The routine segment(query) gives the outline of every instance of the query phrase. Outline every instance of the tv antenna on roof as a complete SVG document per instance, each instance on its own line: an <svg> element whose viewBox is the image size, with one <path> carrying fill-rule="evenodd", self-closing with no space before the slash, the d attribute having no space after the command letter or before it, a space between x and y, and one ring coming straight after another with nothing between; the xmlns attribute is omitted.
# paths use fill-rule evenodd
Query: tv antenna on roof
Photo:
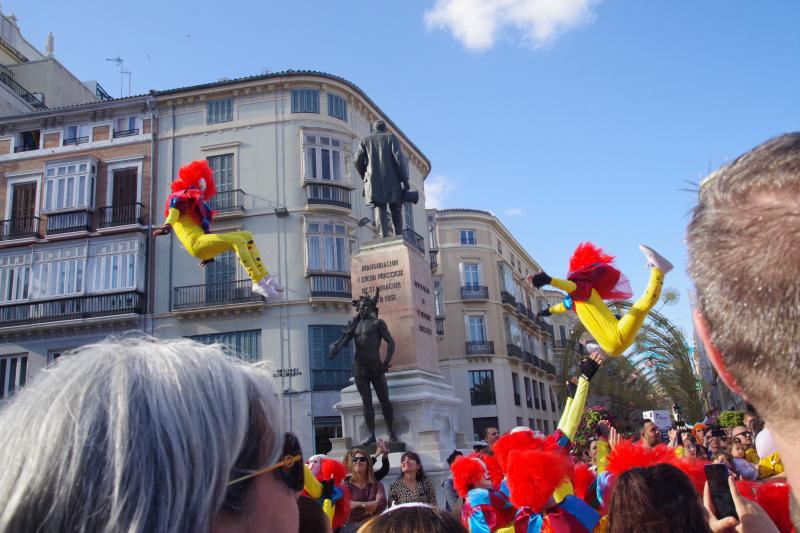
<svg viewBox="0 0 800 533"><path fill-rule="evenodd" d="M124 97L123 92L123 84L124 76L128 75L127 76L128 80L128 96L132 95L131 94L131 71L124 68L124 60L118 55L114 56L116 57L105 59L114 63L120 68L120 98Z"/></svg>

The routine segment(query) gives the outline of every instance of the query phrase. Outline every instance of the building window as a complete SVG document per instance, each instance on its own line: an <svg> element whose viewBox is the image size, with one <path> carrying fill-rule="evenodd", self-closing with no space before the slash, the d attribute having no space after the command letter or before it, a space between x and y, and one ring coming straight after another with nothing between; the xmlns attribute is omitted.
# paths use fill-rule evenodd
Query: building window
<svg viewBox="0 0 800 533"><path fill-rule="evenodd" d="M507 344L512 344L522 349L522 333L517 319L507 314L504 314L504 320L506 328Z"/></svg>
<svg viewBox="0 0 800 533"><path fill-rule="evenodd" d="M434 304L435 316L440 317L444 316L443 289L443 284L441 279L433 279L434 297Z"/></svg>
<svg viewBox="0 0 800 533"><path fill-rule="evenodd" d="M566 329L564 325L559 325L559 329L560 339L562 342L566 342L568 340L567 337Z"/></svg>
<svg viewBox="0 0 800 533"><path fill-rule="evenodd" d="M337 416L314 417L314 422L315 454L326 454L331 451L332 447L330 440L332 438L340 438L343 436L341 418Z"/></svg>
<svg viewBox="0 0 800 533"><path fill-rule="evenodd" d="M45 211L50 211L94 206L96 166L91 162L72 163L49 166L46 170L45 183Z"/></svg>
<svg viewBox="0 0 800 533"><path fill-rule="evenodd" d="M476 288L481 285L480 263L462 263L463 287Z"/></svg>
<svg viewBox="0 0 800 533"><path fill-rule="evenodd" d="M466 326L467 342L484 342L486 339L486 334L484 321L484 317L481 315L468 315L466 318Z"/></svg>
<svg viewBox="0 0 800 533"><path fill-rule="evenodd" d="M460 243L463 245L476 245L476 239L475 230L467 229L462 229L460 232Z"/></svg>
<svg viewBox="0 0 800 533"><path fill-rule="evenodd" d="M480 371L469 371L471 405L494 405L496 400L493 373L493 370L482 370Z"/></svg>
<svg viewBox="0 0 800 533"><path fill-rule="evenodd" d="M526 397L526 404L528 408L532 408L533 406L532 398L531 393L531 381L529 377L524 377L524 385ZM538 402L537 407L538 409ZM535 386L534 389L535 392Z"/></svg>
<svg viewBox="0 0 800 533"><path fill-rule="evenodd" d="M414 225L413 208L413 204L407 202L403 204L403 217L404 227L413 230L415 226Z"/></svg>
<svg viewBox="0 0 800 533"><path fill-rule="evenodd" d="M213 176L216 186L217 192L226 192L234 189L233 170L233 154L224 154L222 155L208 157L207 160L213 172Z"/></svg>
<svg viewBox="0 0 800 533"><path fill-rule="evenodd" d="M34 252L33 257L31 288L31 298L40 298L80 294L84 292L84 275L87 259L86 244L70 247L50 249Z"/></svg>
<svg viewBox="0 0 800 533"><path fill-rule="evenodd" d="M502 240L501 242L498 238L497 245L497 249L498 253L502 256L503 252Z"/></svg>
<svg viewBox="0 0 800 533"><path fill-rule="evenodd" d="M315 89L293 89L291 97L292 98L291 103L292 113L319 113L320 104L319 91Z"/></svg>
<svg viewBox="0 0 800 533"><path fill-rule="evenodd" d="M512 372L511 376L512 378L512 385L513 389L514 401L515 405L520 406L521 402L519 386L519 375Z"/></svg>
<svg viewBox="0 0 800 533"><path fill-rule="evenodd" d="M343 161L342 140L324 135L305 134L304 139L304 175L306 180L320 180L341 182L343 178Z"/></svg>
<svg viewBox="0 0 800 533"><path fill-rule="evenodd" d="M552 412L556 412L556 399L552 390L551 388L549 392L550 397L550 401L551 409Z"/></svg>
<svg viewBox="0 0 800 533"><path fill-rule="evenodd" d="M65 127L64 132L64 138L62 144L65 145L72 145L84 143L89 141L90 137L91 128L89 124L81 124L79 125L70 125Z"/></svg>
<svg viewBox="0 0 800 533"><path fill-rule="evenodd" d="M550 432L550 422L547 420L543 420L544 430L545 435L548 435Z"/></svg>
<svg viewBox="0 0 800 533"><path fill-rule="evenodd" d="M547 397L545 393L545 388L544 383L540 382L538 383L539 387L540 395L541 398L542 410L547 410Z"/></svg>
<svg viewBox="0 0 800 533"><path fill-rule="evenodd" d="M249 362L261 361L261 343L262 329L253 330L230 332L213 334L189 336L188 338L203 344L220 344L232 355Z"/></svg>
<svg viewBox="0 0 800 533"><path fill-rule="evenodd" d="M113 137L123 137L127 136L138 135L139 131L138 126L138 117L134 116L130 116L126 117L121 117L114 120L114 130Z"/></svg>
<svg viewBox="0 0 800 533"><path fill-rule="evenodd" d="M523 422L523 418L521 417L516 417L516 426L518 427L522 426Z"/></svg>
<svg viewBox="0 0 800 533"><path fill-rule="evenodd" d="M94 244L89 264L91 272L92 285L90 290L94 292L133 289L138 287L137 276L139 272L143 272L144 266L144 256L141 242L137 238L124 241L108 242L100 244Z"/></svg>
<svg viewBox="0 0 800 533"><path fill-rule="evenodd" d="M212 100L207 102L207 124L212 124L233 121L233 116L232 109L233 111L232 98Z"/></svg>
<svg viewBox="0 0 800 533"><path fill-rule="evenodd" d="M13 394L16 390L25 385L27 372L28 354L24 353L21 354L14 354L0 357L0 398L8 397Z"/></svg>
<svg viewBox="0 0 800 533"><path fill-rule="evenodd" d="M343 347L334 358L330 358L328 354L329 346L340 339L345 325L314 325L308 327L312 390L318 391L327 390L340 390L348 385L352 373L351 370L353 359L352 341Z"/></svg>
<svg viewBox="0 0 800 533"><path fill-rule="evenodd" d="M333 117L340 119L346 122L347 120L347 103L345 99L335 94L328 93L328 114Z"/></svg>
<svg viewBox="0 0 800 533"><path fill-rule="evenodd" d="M349 273L350 268L348 240L346 226L342 224L322 223L309 223L307 232L308 270L316 272L326 272Z"/></svg>
<svg viewBox="0 0 800 533"><path fill-rule="evenodd" d="M62 357L62 356L67 354L75 348L63 348L65 349L48 350L47 357L47 365L52 364Z"/></svg>
<svg viewBox="0 0 800 533"><path fill-rule="evenodd" d="M9 303L28 299L30 290L30 271L29 256L25 254L10 255L0 256L0 303Z"/></svg>
<svg viewBox="0 0 800 533"><path fill-rule="evenodd" d="M15 136L15 152L20 152L40 149L41 130L35 129L37 130L31 130L18 133Z"/></svg>
<svg viewBox="0 0 800 533"><path fill-rule="evenodd" d="M499 262L499 269L501 286L501 290L513 295L516 293L516 285L514 281L513 273L510 267L507 263L503 262Z"/></svg>
<svg viewBox="0 0 800 533"><path fill-rule="evenodd" d="M479 418L473 418L473 424L474 440L479 441L483 440L487 429L491 427L498 427L498 417L481 417Z"/></svg>

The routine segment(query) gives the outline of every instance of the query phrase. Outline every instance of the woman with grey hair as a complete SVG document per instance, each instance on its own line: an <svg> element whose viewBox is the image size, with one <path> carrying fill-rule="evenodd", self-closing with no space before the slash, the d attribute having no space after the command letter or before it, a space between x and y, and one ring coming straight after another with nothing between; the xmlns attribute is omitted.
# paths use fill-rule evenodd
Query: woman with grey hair
<svg viewBox="0 0 800 533"><path fill-rule="evenodd" d="M39 374L0 410L0 531L141 532L195 532L298 531L297 495L303 484L303 467L298 443L292 435L283 433L278 399L269 372L226 355L219 345L205 346L189 340L136 339L104 342L84 347Z"/></svg>

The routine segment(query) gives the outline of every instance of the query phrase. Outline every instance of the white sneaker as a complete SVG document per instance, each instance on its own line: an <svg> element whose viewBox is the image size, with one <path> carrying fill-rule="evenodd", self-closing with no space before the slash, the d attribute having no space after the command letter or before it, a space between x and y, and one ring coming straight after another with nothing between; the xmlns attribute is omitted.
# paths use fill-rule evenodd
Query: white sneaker
<svg viewBox="0 0 800 533"><path fill-rule="evenodd" d="M273 276L269 275L256 282L260 290L256 291L257 292L266 298L278 298L284 290L278 286L276 279Z"/></svg>
<svg viewBox="0 0 800 533"><path fill-rule="evenodd" d="M259 284L260 282L256 283L253 283L252 288L252 292L256 294L260 295L265 298L269 298L268 294L264 288Z"/></svg>
<svg viewBox="0 0 800 533"><path fill-rule="evenodd" d="M645 245L639 245L639 248L646 257L650 266L657 268L665 274L673 269L673 265L666 259L651 248Z"/></svg>

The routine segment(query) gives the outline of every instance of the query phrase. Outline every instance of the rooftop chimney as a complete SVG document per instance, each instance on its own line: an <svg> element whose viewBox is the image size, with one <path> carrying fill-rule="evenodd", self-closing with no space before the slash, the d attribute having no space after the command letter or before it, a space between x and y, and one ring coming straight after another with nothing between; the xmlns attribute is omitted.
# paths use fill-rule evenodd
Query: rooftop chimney
<svg viewBox="0 0 800 533"><path fill-rule="evenodd" d="M53 57L54 53L54 36L52 32L49 32L46 38L46 43L45 48L47 57Z"/></svg>

